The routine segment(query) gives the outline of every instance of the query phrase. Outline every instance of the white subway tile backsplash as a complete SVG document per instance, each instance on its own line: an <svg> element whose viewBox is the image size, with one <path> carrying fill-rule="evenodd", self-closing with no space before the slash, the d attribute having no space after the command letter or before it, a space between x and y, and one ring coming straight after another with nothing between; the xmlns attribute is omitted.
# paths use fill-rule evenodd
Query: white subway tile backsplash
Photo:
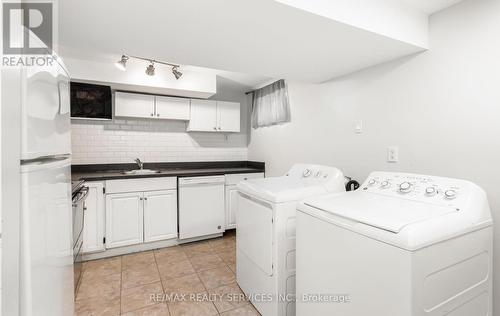
<svg viewBox="0 0 500 316"><path fill-rule="evenodd" d="M125 120L121 119L106 122L72 121L72 138L73 164L120 163L132 162L134 158L138 157L147 162L209 161L247 160L247 134L230 134L226 135L213 133L185 133L186 123L182 122L167 122L139 120Z"/></svg>

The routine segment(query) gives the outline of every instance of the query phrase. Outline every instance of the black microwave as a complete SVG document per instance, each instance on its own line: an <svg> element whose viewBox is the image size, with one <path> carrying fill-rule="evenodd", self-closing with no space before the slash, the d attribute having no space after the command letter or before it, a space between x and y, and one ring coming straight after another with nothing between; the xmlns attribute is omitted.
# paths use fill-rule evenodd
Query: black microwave
<svg viewBox="0 0 500 316"><path fill-rule="evenodd" d="M90 119L103 119L112 120L112 95L110 86L92 84L76 82L70 82L71 98L71 118Z"/></svg>

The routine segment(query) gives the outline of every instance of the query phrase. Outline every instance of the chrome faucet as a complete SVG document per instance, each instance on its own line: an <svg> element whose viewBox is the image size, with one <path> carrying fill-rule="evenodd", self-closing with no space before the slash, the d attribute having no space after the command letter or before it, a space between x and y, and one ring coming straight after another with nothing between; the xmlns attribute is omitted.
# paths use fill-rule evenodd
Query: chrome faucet
<svg viewBox="0 0 500 316"><path fill-rule="evenodd" d="M137 158L134 160L142 171L143 168L143 162L138 158Z"/></svg>

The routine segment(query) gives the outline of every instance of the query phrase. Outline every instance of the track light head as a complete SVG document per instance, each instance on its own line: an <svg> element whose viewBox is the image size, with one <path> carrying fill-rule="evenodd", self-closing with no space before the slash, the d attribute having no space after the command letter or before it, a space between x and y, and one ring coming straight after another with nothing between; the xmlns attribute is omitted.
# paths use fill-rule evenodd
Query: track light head
<svg viewBox="0 0 500 316"><path fill-rule="evenodd" d="M127 70L126 69L126 64L129 58L128 56L124 55L122 55L121 59L115 63L115 66L119 69L123 71Z"/></svg>
<svg viewBox="0 0 500 316"><path fill-rule="evenodd" d="M177 80L181 78L183 74L182 72L178 70L178 67L173 67L172 70L173 75L174 75Z"/></svg>
<svg viewBox="0 0 500 316"><path fill-rule="evenodd" d="M146 74L150 76L154 76L155 74L155 68L153 62L151 62L151 64L147 66L146 70L145 71Z"/></svg>

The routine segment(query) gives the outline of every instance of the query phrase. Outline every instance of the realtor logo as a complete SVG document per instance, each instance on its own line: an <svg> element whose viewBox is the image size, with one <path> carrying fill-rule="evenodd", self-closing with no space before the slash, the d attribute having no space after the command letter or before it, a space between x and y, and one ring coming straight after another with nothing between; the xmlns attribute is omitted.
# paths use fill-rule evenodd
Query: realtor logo
<svg viewBox="0 0 500 316"><path fill-rule="evenodd" d="M53 3L3 3L3 55L45 55L51 53L53 46Z"/></svg>

